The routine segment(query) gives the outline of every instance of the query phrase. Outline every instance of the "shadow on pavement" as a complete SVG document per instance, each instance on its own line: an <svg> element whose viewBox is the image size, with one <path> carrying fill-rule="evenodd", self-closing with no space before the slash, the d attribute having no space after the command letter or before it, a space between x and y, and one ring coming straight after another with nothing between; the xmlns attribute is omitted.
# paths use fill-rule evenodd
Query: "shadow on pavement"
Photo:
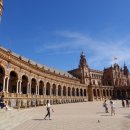
<svg viewBox="0 0 130 130"><path fill-rule="evenodd" d="M126 116L123 117L130 118L130 115Z"/></svg>
<svg viewBox="0 0 130 130"><path fill-rule="evenodd" d="M106 112L96 112L96 114L99 114L104 113Z"/></svg>
<svg viewBox="0 0 130 130"><path fill-rule="evenodd" d="M33 119L31 120L35 120L40 121L45 119Z"/></svg>
<svg viewBox="0 0 130 130"><path fill-rule="evenodd" d="M110 115L100 115L103 116L112 116Z"/></svg>

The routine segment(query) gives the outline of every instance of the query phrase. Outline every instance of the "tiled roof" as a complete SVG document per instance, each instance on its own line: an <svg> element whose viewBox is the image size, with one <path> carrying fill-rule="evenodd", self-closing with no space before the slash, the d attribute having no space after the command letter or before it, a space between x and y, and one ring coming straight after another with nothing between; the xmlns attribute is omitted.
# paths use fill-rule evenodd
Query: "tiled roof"
<svg viewBox="0 0 130 130"><path fill-rule="evenodd" d="M55 69L51 67L49 67L45 65L40 64L32 60L26 58L13 52L9 49L5 49L4 47L0 46L1 49L12 54L14 56L21 59L22 60L26 62L28 62L33 65L37 65L37 67L41 68L45 68L43 69L53 73L63 75L63 76L76 79L77 78L73 76L67 72L62 71Z"/></svg>

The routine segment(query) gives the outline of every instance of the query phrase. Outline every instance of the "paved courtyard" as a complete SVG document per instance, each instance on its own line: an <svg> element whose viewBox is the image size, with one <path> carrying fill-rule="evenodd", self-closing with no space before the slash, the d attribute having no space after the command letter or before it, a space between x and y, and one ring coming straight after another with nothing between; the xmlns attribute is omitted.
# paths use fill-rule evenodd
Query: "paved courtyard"
<svg viewBox="0 0 130 130"><path fill-rule="evenodd" d="M70 104L54 105L52 106L55 112L53 113L52 114L52 120L43 120L43 118L46 113L46 108L44 107L39 107L26 109L20 110L12 110L8 111L0 110L0 130L130 130L130 108L122 108L121 103L121 101L115 101L116 107L116 115L111 117L110 113L106 113L104 112L104 108L102 106L102 102L100 101L94 102L96 101L92 102L76 103ZM99 124L98 122L99 119Z"/></svg>

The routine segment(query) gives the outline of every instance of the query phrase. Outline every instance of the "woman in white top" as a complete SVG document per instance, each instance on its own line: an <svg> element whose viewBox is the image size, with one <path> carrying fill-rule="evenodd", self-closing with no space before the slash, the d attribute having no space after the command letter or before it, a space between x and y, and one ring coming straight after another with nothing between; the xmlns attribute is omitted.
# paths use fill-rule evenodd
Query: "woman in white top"
<svg viewBox="0 0 130 130"><path fill-rule="evenodd" d="M111 117L114 113L115 116L115 106L114 102L110 100L111 113Z"/></svg>

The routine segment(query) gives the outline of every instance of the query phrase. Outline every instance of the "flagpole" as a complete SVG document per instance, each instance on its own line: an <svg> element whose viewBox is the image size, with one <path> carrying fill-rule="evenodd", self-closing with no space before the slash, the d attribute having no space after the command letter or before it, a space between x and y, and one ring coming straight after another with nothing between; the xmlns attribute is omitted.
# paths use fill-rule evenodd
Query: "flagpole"
<svg viewBox="0 0 130 130"><path fill-rule="evenodd" d="M115 61L117 61L117 57L114 57L114 64L118 63Z"/></svg>

